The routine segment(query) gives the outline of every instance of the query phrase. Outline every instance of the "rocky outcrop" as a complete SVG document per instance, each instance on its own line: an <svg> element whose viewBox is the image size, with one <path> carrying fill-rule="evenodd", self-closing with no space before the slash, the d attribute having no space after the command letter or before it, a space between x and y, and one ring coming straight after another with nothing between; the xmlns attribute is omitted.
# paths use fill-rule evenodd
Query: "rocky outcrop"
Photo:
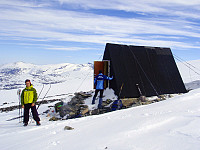
<svg viewBox="0 0 200 150"><path fill-rule="evenodd" d="M55 117L56 118L51 118L50 120L54 121L64 119L68 119L82 117L92 115L97 115L113 111L112 105L117 105L113 103L114 101L115 100L107 99L102 102L102 109L92 108L94 109L90 110L89 109L87 105L85 105L85 101L87 98L92 96L93 95L83 92L78 92L80 93L75 93L75 95L71 100L71 101L66 104L63 104L58 110L59 114L61 118L60 119ZM143 96L142 96L138 98L131 98L121 99L122 107L119 108L121 109L125 109L130 107L134 107L142 105L146 105L164 100L173 96L174 95L160 95L160 96L150 100L147 97ZM60 106L61 102L59 103L58 103L54 106Z"/></svg>
<svg viewBox="0 0 200 150"><path fill-rule="evenodd" d="M15 110L21 108L21 105L16 105L12 106L0 108L0 112L7 112ZM44 100L36 102L36 105L46 104L51 103L57 101L61 101L61 99L53 99L51 100Z"/></svg>
<svg viewBox="0 0 200 150"><path fill-rule="evenodd" d="M124 108L134 107L142 105L146 105L150 104L164 100L166 100L168 98L174 97L171 95L160 95L159 97L152 100L150 100L146 97L144 96L142 96L138 98L132 98L122 99L122 103Z"/></svg>
<svg viewBox="0 0 200 150"><path fill-rule="evenodd" d="M60 107L59 112L60 116L62 117L66 117L66 119L74 118L79 117L85 116L88 112L89 114L89 109L87 105L83 105L85 104L84 100L87 98L92 96L93 95L82 92L78 92L80 93L75 93L75 95L71 100L71 101L66 104L64 104L64 105Z"/></svg>

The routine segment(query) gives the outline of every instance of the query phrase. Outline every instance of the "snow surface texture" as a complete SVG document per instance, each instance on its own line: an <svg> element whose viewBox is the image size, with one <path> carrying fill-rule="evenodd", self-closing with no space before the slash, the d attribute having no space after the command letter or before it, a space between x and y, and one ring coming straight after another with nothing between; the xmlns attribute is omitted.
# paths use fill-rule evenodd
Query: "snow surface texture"
<svg viewBox="0 0 200 150"><path fill-rule="evenodd" d="M200 95L200 90L197 85L196 88L188 93L171 98L161 102L143 106L134 107L100 115L86 117L54 122L50 122L48 117L40 114L42 126L36 126L34 122L25 127L21 126L24 125L17 120L8 122L4 120L17 116L18 116L18 110L13 111L6 113L0 113L0 145L2 150L19 150L28 149L33 150L37 149L52 150L58 149L81 150L102 150L106 149L111 150L200 150L200 130L199 126L200 122L200 103L199 99ZM67 102L75 91L87 91L92 90L93 78L93 73L91 67L86 67L85 70L80 67L77 72L72 70L68 72L71 78L67 79L62 82L56 84L52 84L52 88L47 96L62 94L64 92L69 95L63 97ZM0 105L4 102L9 102L6 105L18 104L17 89L12 90L1 90ZM178 66L184 82L189 84L190 83L198 80L198 76L189 74L186 69L180 63ZM43 105L39 109L39 114L46 110L48 106L53 105L52 103ZM35 84L38 91L42 89L39 78ZM114 97L111 90L106 90L108 97ZM65 126L71 126L74 130L64 130ZM15 81L19 81L21 85L20 75L12 80ZM91 103L91 98L86 100L86 104ZM48 90L48 85L46 85L44 92ZM200 64L200 60L194 63ZM47 68L51 68L50 66L46 66ZM194 80L190 80L192 76ZM11 77L8 81L12 81ZM25 80L28 77L24 76ZM37 68L35 65L33 69ZM21 80L24 80L22 76ZM4 66L2 67L9 68Z"/></svg>
<svg viewBox="0 0 200 150"><path fill-rule="evenodd" d="M200 130L199 126L200 122L200 103L199 99L200 95L200 89L196 89L186 94L175 97L165 101L148 105L136 107L124 110L117 111L101 115L67 120L65 121L49 122L47 117L42 117L42 125L38 127L33 123L26 127L24 127L17 120L9 122L5 122L4 118L9 114L5 113L1 113L0 128L0 144L2 150L10 150L14 149L17 150L28 149L33 150L37 149L50 150L59 150L63 149L78 150L102 150L106 149L115 150L200 150ZM70 126L74 128L74 130L64 130L64 126Z"/></svg>

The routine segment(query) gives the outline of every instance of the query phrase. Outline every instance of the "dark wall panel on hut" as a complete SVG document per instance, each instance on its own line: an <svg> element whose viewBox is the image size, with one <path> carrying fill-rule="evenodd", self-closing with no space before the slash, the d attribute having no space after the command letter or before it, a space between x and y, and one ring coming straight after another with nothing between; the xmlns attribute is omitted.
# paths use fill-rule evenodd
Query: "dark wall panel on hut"
<svg viewBox="0 0 200 150"><path fill-rule="evenodd" d="M120 98L127 97L125 98L134 97L139 97L140 95L136 84L139 84L139 86L143 95L148 96L177 93L185 93L186 90L179 72L170 49L170 48L151 47L139 46L131 46L107 43L104 54L103 60L110 60L110 75L114 75L114 79L110 83L110 87L114 90L116 95L118 95L120 91L120 87L124 84L121 94Z"/></svg>

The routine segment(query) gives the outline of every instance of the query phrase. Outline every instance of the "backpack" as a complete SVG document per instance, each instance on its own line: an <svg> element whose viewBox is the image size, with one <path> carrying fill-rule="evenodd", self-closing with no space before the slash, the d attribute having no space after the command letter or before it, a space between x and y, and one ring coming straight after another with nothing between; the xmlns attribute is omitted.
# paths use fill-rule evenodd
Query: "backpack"
<svg viewBox="0 0 200 150"><path fill-rule="evenodd" d="M61 107L62 105L63 107L63 102L62 101L55 104L55 109L56 113L59 112L59 111Z"/></svg>
<svg viewBox="0 0 200 150"><path fill-rule="evenodd" d="M122 106L122 101L120 100L116 100L112 103L111 108L112 112L113 111L121 109L123 105Z"/></svg>

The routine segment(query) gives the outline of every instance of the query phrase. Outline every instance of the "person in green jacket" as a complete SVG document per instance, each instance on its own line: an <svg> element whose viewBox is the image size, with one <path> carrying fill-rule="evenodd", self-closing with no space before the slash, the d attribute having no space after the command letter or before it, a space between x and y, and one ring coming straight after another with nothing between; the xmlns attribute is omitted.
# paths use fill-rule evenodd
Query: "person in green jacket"
<svg viewBox="0 0 200 150"><path fill-rule="evenodd" d="M24 107L24 121L23 119L24 126L27 126L28 125L29 117L29 110L31 109L33 117L33 118L36 122L36 125L41 125L40 122L40 118L39 118L35 103L36 103L37 99L37 92L35 88L33 88L33 85L32 85L30 80L28 79L26 80L25 81L26 87L27 88L23 89L21 96L21 104L23 109Z"/></svg>

